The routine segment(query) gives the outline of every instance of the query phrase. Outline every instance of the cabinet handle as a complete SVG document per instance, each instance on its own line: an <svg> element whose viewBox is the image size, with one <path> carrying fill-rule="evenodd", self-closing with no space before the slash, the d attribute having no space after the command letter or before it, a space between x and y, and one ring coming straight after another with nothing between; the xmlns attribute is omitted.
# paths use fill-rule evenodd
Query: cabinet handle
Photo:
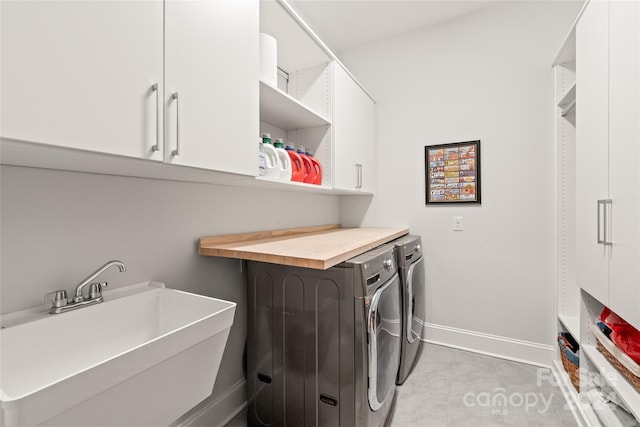
<svg viewBox="0 0 640 427"><path fill-rule="evenodd" d="M151 88L152 91L155 92L156 100L156 123L155 127L156 133L156 144L152 146L151 151L155 152L160 150L159 139L159 96L158 83L154 83Z"/></svg>
<svg viewBox="0 0 640 427"><path fill-rule="evenodd" d="M176 149L171 152L172 156L176 156L180 155L180 147L179 116L179 97L178 92L174 92L171 96L172 100L175 100L176 106Z"/></svg>
<svg viewBox="0 0 640 427"><path fill-rule="evenodd" d="M604 210L604 222L603 220L604 235L603 244L606 246L612 246L613 244L611 240L609 240L608 231L609 225L608 205L612 207L612 200L610 199L605 199L603 200Z"/></svg>
<svg viewBox="0 0 640 427"><path fill-rule="evenodd" d="M603 204L604 200L600 199L602 200L597 200L597 244L604 244L604 239L601 239L601 206L603 206Z"/></svg>

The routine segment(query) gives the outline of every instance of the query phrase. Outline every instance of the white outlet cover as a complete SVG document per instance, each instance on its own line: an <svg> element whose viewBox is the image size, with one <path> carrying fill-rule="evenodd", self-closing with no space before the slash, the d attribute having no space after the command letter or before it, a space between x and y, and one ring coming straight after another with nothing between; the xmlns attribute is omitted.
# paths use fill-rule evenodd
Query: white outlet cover
<svg viewBox="0 0 640 427"><path fill-rule="evenodd" d="M462 217L456 216L458 217L453 217L453 231L463 231L463 217Z"/></svg>

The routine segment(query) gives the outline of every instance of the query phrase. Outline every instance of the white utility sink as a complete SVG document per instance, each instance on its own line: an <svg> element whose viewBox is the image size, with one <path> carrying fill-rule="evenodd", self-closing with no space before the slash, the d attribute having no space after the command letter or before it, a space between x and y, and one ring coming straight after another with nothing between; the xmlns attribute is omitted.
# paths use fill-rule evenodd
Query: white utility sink
<svg viewBox="0 0 640 427"><path fill-rule="evenodd" d="M40 310L32 310L6 315L1 318L3 328L0 332L0 425L8 427L41 425L62 426L166 426L211 394L235 311L235 303L166 288L161 283L147 282L104 292L104 302L61 314L49 314Z"/></svg>

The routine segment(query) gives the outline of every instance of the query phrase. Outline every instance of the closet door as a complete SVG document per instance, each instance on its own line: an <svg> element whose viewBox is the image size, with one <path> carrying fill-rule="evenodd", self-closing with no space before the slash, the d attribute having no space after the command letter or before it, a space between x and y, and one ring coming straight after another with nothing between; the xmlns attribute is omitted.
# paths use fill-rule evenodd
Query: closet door
<svg viewBox="0 0 640 427"><path fill-rule="evenodd" d="M588 4L576 28L576 67L578 71L576 81L577 94L576 133L576 268L578 285L586 290L603 304L608 304L608 264L610 251L603 243L605 231L605 211L609 206L601 201L608 199L608 172L609 168L608 145L608 82L609 2L593 1Z"/></svg>
<svg viewBox="0 0 640 427"><path fill-rule="evenodd" d="M640 4L636 1L612 1L610 5L609 100L609 115L610 197L612 201L610 284L609 292L610 306L615 312L640 329L640 174L639 170L640 158Z"/></svg>
<svg viewBox="0 0 640 427"><path fill-rule="evenodd" d="M158 160L162 160L161 100L163 72L163 2L159 0L137 1L3 1L1 19L1 115L0 130L2 137L100 152ZM161 149L153 151L154 145Z"/></svg>

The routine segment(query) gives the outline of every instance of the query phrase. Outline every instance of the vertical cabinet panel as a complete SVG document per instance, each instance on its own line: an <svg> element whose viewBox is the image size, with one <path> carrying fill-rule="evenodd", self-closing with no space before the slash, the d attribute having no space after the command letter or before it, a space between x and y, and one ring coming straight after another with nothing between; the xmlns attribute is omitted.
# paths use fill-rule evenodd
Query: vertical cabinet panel
<svg viewBox="0 0 640 427"><path fill-rule="evenodd" d="M640 2L612 1L610 5L610 41L609 62L610 66L609 85L609 115L610 197L612 201L611 211L612 219L611 239L613 243L611 250L609 301L611 306L617 313L640 329L640 175L639 170L640 159Z"/></svg>
<svg viewBox="0 0 640 427"><path fill-rule="evenodd" d="M341 66L334 64L333 117L334 147L334 187L338 189L373 192L375 185L375 104L369 97L346 72Z"/></svg>
<svg viewBox="0 0 640 427"><path fill-rule="evenodd" d="M256 176L258 169L258 153L256 141L259 136L258 123L259 21L258 0L232 0L178 1L166 1L165 19L166 127L166 151L165 160L170 163ZM178 98L173 97L174 92L178 94Z"/></svg>
<svg viewBox="0 0 640 427"><path fill-rule="evenodd" d="M608 2L593 1L587 6L576 28L576 67L578 71L576 79L577 94L576 141L576 256L577 268L576 279L579 286L585 289L604 304L608 304L608 262L609 252L606 246L598 243L598 236L604 237L604 205L600 209L600 218L598 218L598 200L608 199L608 51L609 7Z"/></svg>
<svg viewBox="0 0 640 427"><path fill-rule="evenodd" d="M163 2L159 0L133 2L103 1L3 1L1 18L2 60L1 72L2 102L0 126L2 137L162 161L162 66ZM151 150L158 141L160 150ZM157 83L157 91L150 90Z"/></svg>

